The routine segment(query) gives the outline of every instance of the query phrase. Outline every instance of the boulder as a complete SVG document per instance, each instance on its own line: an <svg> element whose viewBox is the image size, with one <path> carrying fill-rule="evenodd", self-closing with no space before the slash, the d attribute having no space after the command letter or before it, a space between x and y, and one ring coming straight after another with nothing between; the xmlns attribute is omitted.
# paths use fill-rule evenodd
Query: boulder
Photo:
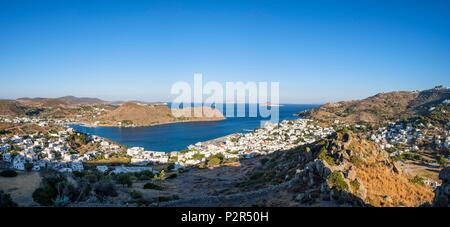
<svg viewBox="0 0 450 227"><path fill-rule="evenodd" d="M356 178L356 171L355 171L353 166L351 166L348 170L344 172L344 174L345 178L346 178L351 181L355 180Z"/></svg>
<svg viewBox="0 0 450 227"><path fill-rule="evenodd" d="M402 171L400 166L398 162L393 162L392 165L392 171L398 174L401 174Z"/></svg>
<svg viewBox="0 0 450 227"><path fill-rule="evenodd" d="M450 183L450 167L445 167L447 168L442 169L440 173L439 174L439 179L441 179L443 184L446 183Z"/></svg>

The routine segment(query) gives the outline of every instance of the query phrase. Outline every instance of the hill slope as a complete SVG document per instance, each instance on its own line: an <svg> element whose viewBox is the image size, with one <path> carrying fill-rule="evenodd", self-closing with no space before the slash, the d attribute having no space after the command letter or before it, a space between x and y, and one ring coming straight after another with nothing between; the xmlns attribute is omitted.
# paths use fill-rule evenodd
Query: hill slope
<svg viewBox="0 0 450 227"><path fill-rule="evenodd" d="M391 160L386 152L376 144L350 132L348 133L339 132L326 139L305 147L300 147L294 151L282 152L277 153L265 162L256 173L249 177L250 181L243 184L247 188L261 187L261 184L270 184L283 182L285 176L294 179L290 186L290 190L296 193L300 203L311 205L320 205L332 199L341 204L381 206L419 206L425 203L431 203L433 196L432 189L424 185L412 182L408 176L404 175L396 163ZM308 160L307 156L308 150L311 156L307 164L302 164L302 160Z"/></svg>
<svg viewBox="0 0 450 227"><path fill-rule="evenodd" d="M187 108L180 110L175 110L173 111L165 105L152 105L130 102L125 103L101 117L102 124L116 126L116 125L123 126L143 126L168 123L180 121L199 121L220 120L224 119L223 115L217 110L213 110L209 108L203 108L203 115L199 117L192 117L193 108Z"/></svg>
<svg viewBox="0 0 450 227"><path fill-rule="evenodd" d="M300 113L298 115L316 120L321 122L332 123L336 120L347 123L383 123L390 121L397 120L401 118L409 118L425 114L431 106L441 103L445 100L450 98L450 89L440 86L432 89L416 92L401 91L399 92L381 93L365 99L353 101L346 101L334 103L328 103L318 108Z"/></svg>
<svg viewBox="0 0 450 227"><path fill-rule="evenodd" d="M10 100L0 100L0 115L15 116L20 116L25 115L26 111L26 108L22 106L18 103L16 101Z"/></svg>

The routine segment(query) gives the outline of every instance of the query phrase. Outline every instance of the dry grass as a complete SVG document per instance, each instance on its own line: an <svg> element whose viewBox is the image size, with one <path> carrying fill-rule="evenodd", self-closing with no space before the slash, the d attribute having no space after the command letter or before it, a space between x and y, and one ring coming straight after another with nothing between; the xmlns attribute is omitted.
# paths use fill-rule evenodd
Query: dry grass
<svg viewBox="0 0 450 227"><path fill-rule="evenodd" d="M20 206L31 206L35 205L32 198L32 192L40 186L41 178L38 172L30 172L32 173L24 172L19 172L19 176L11 178L0 177L0 189L9 194L10 194L14 202L16 202Z"/></svg>
<svg viewBox="0 0 450 227"><path fill-rule="evenodd" d="M367 168L358 168L356 171L358 177L367 190L367 196L366 200L375 206L403 206L412 207L420 205L427 202L431 202L434 196L433 190L429 187L410 182L408 178L402 175L394 173L391 169L387 168L383 163L368 165ZM390 197L390 201L385 199L386 195Z"/></svg>

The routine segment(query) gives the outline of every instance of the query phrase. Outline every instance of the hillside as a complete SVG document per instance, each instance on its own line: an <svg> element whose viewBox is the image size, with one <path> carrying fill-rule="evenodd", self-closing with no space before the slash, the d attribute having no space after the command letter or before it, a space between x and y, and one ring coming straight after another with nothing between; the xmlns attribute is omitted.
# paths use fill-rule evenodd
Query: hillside
<svg viewBox="0 0 450 227"><path fill-rule="evenodd" d="M16 101L10 100L0 100L0 115L16 116L20 116L25 114L26 112L26 108L22 106L18 103Z"/></svg>
<svg viewBox="0 0 450 227"><path fill-rule="evenodd" d="M80 105L87 105L104 104L107 102L97 98L78 97L72 96L63 96L65 97L55 98L21 98L17 99L17 101L25 105L36 107L66 107Z"/></svg>
<svg viewBox="0 0 450 227"><path fill-rule="evenodd" d="M203 108L204 114L199 117L191 117L192 108L187 108L180 110L174 110L175 114L174 116L170 108L165 105L151 105L132 102L128 102L121 105L117 108L107 113L100 118L101 125L120 126L143 126L168 123L182 121L197 121L220 120L224 119L223 115L217 110L213 110L209 108Z"/></svg>
<svg viewBox="0 0 450 227"><path fill-rule="evenodd" d="M172 110L164 103L157 102L153 103L132 101L134 102L108 102L95 98L82 98L71 96L56 98L22 98L15 100L0 100L0 115L16 117L23 116L35 116L43 118L47 118L66 119L87 124L107 126L145 126L185 121L211 121L222 120L225 118L219 110L206 107L197 107ZM193 113L199 110L202 114L198 116Z"/></svg>
<svg viewBox="0 0 450 227"><path fill-rule="evenodd" d="M225 167L208 170L192 170L174 179L167 179L164 185L167 189L165 194L177 194L181 199L161 204L160 206L295 206L374 206L378 207L403 206L420 206L431 203L433 199L433 189L422 182L404 173L397 163L390 159L388 154L380 148L377 144L360 137L354 133L341 131L312 144L300 146L291 150L275 152L269 155L241 161L241 165L237 167Z"/></svg>
<svg viewBox="0 0 450 227"><path fill-rule="evenodd" d="M298 115L304 117L316 120L320 122L329 124L338 121L346 123L385 123L389 121L394 121L403 118L408 118L420 116L426 114L431 106L441 103L445 100L450 99L450 89L440 86L431 89L418 92L401 91L397 92L381 93L361 100L351 101L345 101L334 103L328 103L318 108L299 113Z"/></svg>
<svg viewBox="0 0 450 227"><path fill-rule="evenodd" d="M57 100L63 101L69 104L74 105L88 105L103 104L107 103L107 102L97 98L79 97L69 96L65 96L63 97L57 98Z"/></svg>
<svg viewBox="0 0 450 227"><path fill-rule="evenodd" d="M399 166L389 158L388 154L375 143L366 140L352 133L339 132L325 140L285 153L279 153L270 158L261 166L259 171L250 176L250 181L243 184L246 188L259 187L261 183L266 184L265 181L259 181L262 177L272 183L278 183L284 181L283 176L296 179L290 184L290 190L298 193L297 200L310 205L323 203L333 196L344 203L354 203L358 201L353 196L357 197L365 204L373 206L418 206L424 203L430 203L433 197L432 189L419 183L413 183L410 176L403 174ZM305 160L305 153L311 151L311 158L306 164L302 164L301 160Z"/></svg>

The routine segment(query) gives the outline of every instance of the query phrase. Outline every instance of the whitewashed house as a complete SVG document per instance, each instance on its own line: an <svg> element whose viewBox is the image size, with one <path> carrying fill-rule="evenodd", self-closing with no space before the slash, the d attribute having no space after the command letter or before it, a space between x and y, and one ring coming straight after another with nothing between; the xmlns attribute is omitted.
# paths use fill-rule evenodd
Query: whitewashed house
<svg viewBox="0 0 450 227"><path fill-rule="evenodd" d="M98 171L103 173L107 171L108 169L108 167L104 165L99 165L101 166L97 166L96 168Z"/></svg>
<svg viewBox="0 0 450 227"><path fill-rule="evenodd" d="M70 169L71 167L72 171L79 171L79 172L83 170L84 168L82 163L80 162L71 162L70 165Z"/></svg>
<svg viewBox="0 0 450 227"><path fill-rule="evenodd" d="M3 153L2 157L4 161L9 162L11 162L11 154L9 153Z"/></svg>
<svg viewBox="0 0 450 227"><path fill-rule="evenodd" d="M25 170L25 158L21 156L18 155L14 157L13 162L13 168L19 170Z"/></svg>

